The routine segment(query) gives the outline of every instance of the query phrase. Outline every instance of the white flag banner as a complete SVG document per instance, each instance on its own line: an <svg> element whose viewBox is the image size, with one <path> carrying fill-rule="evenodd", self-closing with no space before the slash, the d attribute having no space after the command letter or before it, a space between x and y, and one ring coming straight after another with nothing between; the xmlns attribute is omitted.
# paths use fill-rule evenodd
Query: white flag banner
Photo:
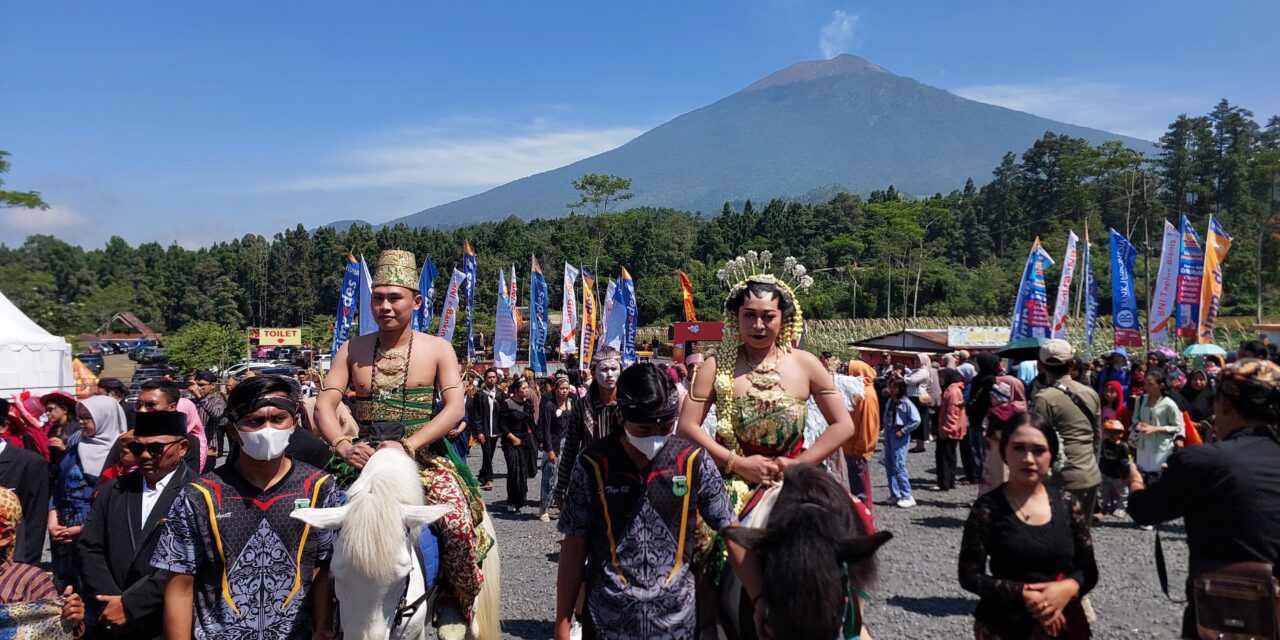
<svg viewBox="0 0 1280 640"><path fill-rule="evenodd" d="M609 281L603 302L604 306L602 317L602 322L597 349L601 349L606 346L611 346L616 349L620 349L620 341L615 346L608 343L611 329L610 324L614 320L613 315L615 306L614 301L616 294L616 282L611 278ZM616 326L612 330L617 330Z"/></svg>
<svg viewBox="0 0 1280 640"><path fill-rule="evenodd" d="M457 322L457 317L461 287L466 280L466 274L454 268L440 317L440 323L437 335L447 341L452 341Z"/></svg>
<svg viewBox="0 0 1280 640"><path fill-rule="evenodd" d="M499 293L496 310L494 341L494 363L496 367L509 368L515 364L517 347L517 341L515 319L504 273L500 271Z"/></svg>
<svg viewBox="0 0 1280 640"><path fill-rule="evenodd" d="M1174 316L1178 293L1178 276L1182 237L1180 231L1167 221L1165 221L1159 270L1152 295L1152 303L1149 320L1150 330L1150 340L1152 344L1168 344L1170 337L1170 325Z"/></svg>
<svg viewBox="0 0 1280 640"><path fill-rule="evenodd" d="M579 270L566 262L564 275L562 309L561 337L559 351L563 357L577 354L577 335L578 331L576 294L575 289Z"/></svg>
<svg viewBox="0 0 1280 640"><path fill-rule="evenodd" d="M1076 262L1078 237L1073 231L1069 231L1069 235L1054 311L1052 326L1052 338L1065 339L1066 335L1066 318L1069 307L1069 296Z"/></svg>

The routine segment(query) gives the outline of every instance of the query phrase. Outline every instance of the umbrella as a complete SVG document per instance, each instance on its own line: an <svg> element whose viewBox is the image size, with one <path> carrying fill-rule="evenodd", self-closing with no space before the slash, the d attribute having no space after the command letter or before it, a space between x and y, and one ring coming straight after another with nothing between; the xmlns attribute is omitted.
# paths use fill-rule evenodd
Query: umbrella
<svg viewBox="0 0 1280 640"><path fill-rule="evenodd" d="M1152 350L1153 352L1162 354L1168 358L1173 359L1177 357L1177 353L1170 348L1166 346L1161 346Z"/></svg>
<svg viewBox="0 0 1280 640"><path fill-rule="evenodd" d="M1185 356L1202 356L1211 355L1226 356L1226 351L1218 345L1197 343L1189 346L1181 354Z"/></svg>
<svg viewBox="0 0 1280 640"><path fill-rule="evenodd" d="M1022 338L1010 342L1007 345L997 352L999 356L1017 361L1034 360L1038 359L1040 348L1047 339L1042 338Z"/></svg>

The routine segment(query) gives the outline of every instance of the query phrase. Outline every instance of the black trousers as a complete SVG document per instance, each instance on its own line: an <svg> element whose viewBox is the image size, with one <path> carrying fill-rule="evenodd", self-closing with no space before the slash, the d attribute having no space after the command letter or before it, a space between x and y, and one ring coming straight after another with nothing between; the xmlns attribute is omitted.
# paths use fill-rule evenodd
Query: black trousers
<svg viewBox="0 0 1280 640"><path fill-rule="evenodd" d="M507 470L506 481L508 496L508 504L520 509L526 505L528 492L528 482L530 478L536 475L536 463L537 453L534 439L531 433L522 438L519 446L513 444L508 440L503 438L502 447Z"/></svg>
<svg viewBox="0 0 1280 640"><path fill-rule="evenodd" d="M496 448L499 436L486 436L484 441L481 445L482 453L482 463L477 479L481 484L491 482L494 476L492 463Z"/></svg>
<svg viewBox="0 0 1280 640"><path fill-rule="evenodd" d="M940 489L947 490L954 488L956 479L957 457L957 451L960 441L940 437L935 443L935 457L937 484Z"/></svg>
<svg viewBox="0 0 1280 640"><path fill-rule="evenodd" d="M922 447L927 438L936 431L934 423L934 419L935 413L932 406L921 404L917 398L910 398L910 400L917 409L921 420L920 426L912 432L911 439L915 441L917 447Z"/></svg>

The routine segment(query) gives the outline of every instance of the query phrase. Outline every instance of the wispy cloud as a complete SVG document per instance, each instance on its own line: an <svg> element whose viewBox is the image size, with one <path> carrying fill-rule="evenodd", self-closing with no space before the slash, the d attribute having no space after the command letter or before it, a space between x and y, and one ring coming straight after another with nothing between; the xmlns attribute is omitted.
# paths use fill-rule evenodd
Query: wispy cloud
<svg viewBox="0 0 1280 640"><path fill-rule="evenodd" d="M1058 79L1021 84L992 84L951 88L953 92L964 97L1073 124L1087 126L1152 141L1157 140L1180 113L1201 110L1206 106L1196 97L1132 85L1071 79Z"/></svg>
<svg viewBox="0 0 1280 640"><path fill-rule="evenodd" d="M0 242L19 244L32 234L48 234L73 243L81 242L93 236L97 225L93 219L78 212L66 205L52 204L48 209L0 208Z"/></svg>
<svg viewBox="0 0 1280 640"><path fill-rule="evenodd" d="M835 10L831 18L821 29L819 33L818 46L824 58L831 58L842 53L848 53L855 49L861 44L858 40L860 29L859 16L849 14L842 10Z"/></svg>
<svg viewBox="0 0 1280 640"><path fill-rule="evenodd" d="M270 186L268 190L284 191L361 189L399 187L414 187L443 191L494 186L571 163L617 147L643 133L643 129L631 127L588 128L565 126L543 120L514 124L482 119L468 118L447 120L416 128L398 130L350 145L336 152L332 162L337 167L331 172L287 181Z"/></svg>

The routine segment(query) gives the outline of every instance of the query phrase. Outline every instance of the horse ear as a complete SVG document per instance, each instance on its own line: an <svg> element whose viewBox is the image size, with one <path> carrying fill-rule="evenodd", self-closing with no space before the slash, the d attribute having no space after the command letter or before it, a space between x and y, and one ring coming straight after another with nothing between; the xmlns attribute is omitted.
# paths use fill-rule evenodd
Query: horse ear
<svg viewBox="0 0 1280 640"><path fill-rule="evenodd" d="M721 534L728 540L742 547L755 551L759 551L769 543L771 537L769 528L752 528L740 526L733 526L722 529Z"/></svg>
<svg viewBox="0 0 1280 640"><path fill-rule="evenodd" d="M452 511L451 507L447 505L401 505L402 516L405 527L411 530L430 524Z"/></svg>
<svg viewBox="0 0 1280 640"><path fill-rule="evenodd" d="M874 555L878 548L891 539L893 534L887 531L880 531L874 534L866 536L858 536L842 541L839 555L841 560L849 562L855 562Z"/></svg>
<svg viewBox="0 0 1280 640"><path fill-rule="evenodd" d="M345 520L349 506L343 505L338 507L320 508L306 508L294 509L289 516L319 529L326 530L332 530L340 528Z"/></svg>

